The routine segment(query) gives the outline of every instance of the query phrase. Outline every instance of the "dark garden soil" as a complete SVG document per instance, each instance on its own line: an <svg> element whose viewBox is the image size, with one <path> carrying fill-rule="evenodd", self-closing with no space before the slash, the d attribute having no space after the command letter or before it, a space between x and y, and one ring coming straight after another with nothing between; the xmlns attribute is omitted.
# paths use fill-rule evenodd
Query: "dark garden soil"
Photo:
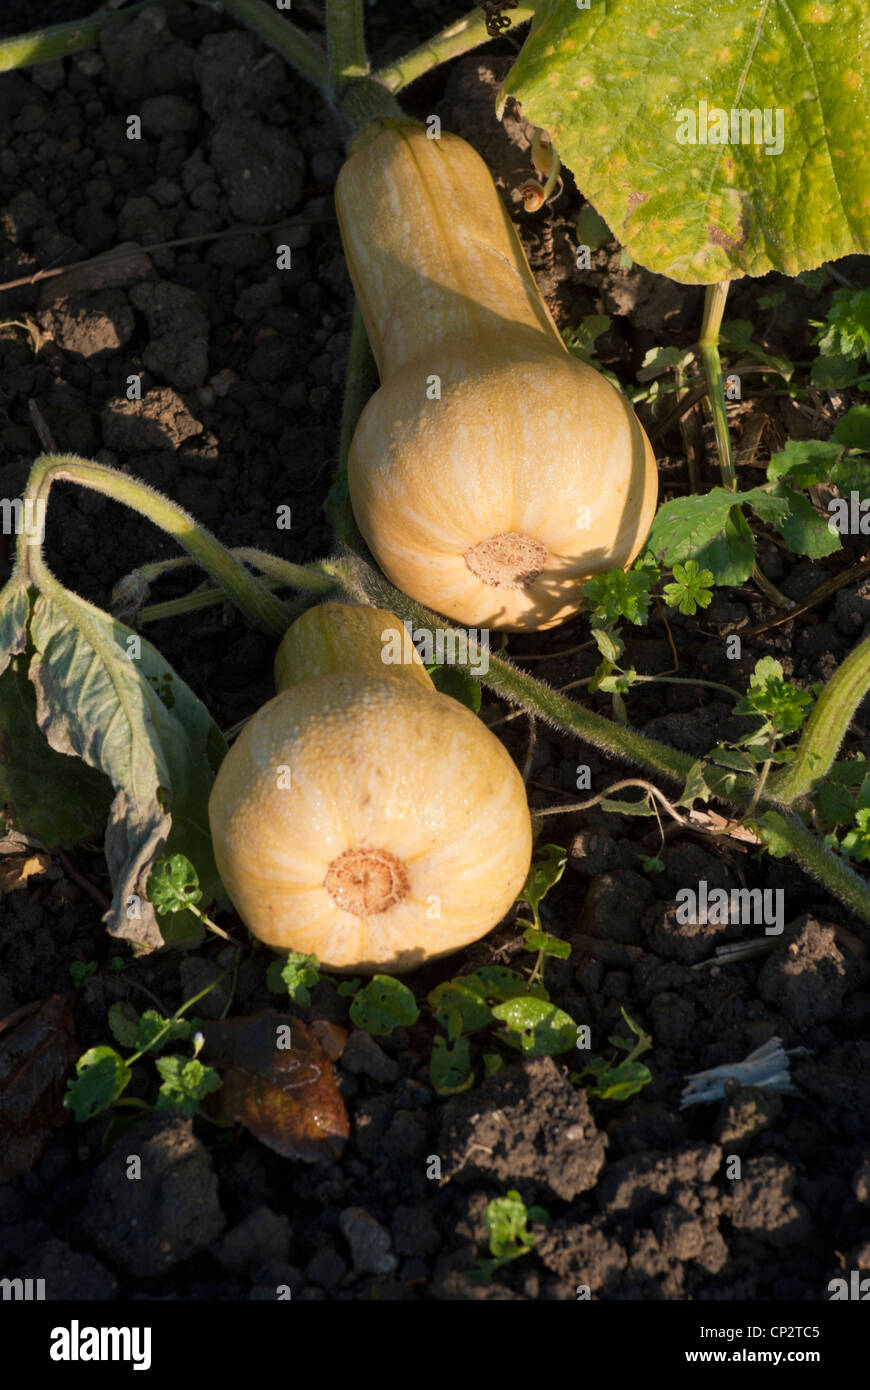
<svg viewBox="0 0 870 1390"><path fill-rule="evenodd" d="M562 1059L517 1060L467 1094L440 1100L429 1081L432 1014L382 1040L353 1029L336 1071L352 1122L342 1159L311 1164L280 1158L248 1134L163 1115L140 1121L122 1145L103 1151L107 1119L61 1125L32 1173L0 1184L0 1274L48 1278L48 1298L272 1299L287 1284L294 1299L574 1299L581 1284L597 1299L824 1299L832 1277L870 1264L870 931L788 863L760 857L750 844L669 828L661 873L646 873L638 854L658 851L650 823L598 812L554 818L545 837L569 847L569 870L544 903L544 924L572 942L572 958L547 964L552 999L599 1039L624 1030L621 1007L652 1033L651 1083L627 1103L588 1101ZM33 401L60 449L132 471L179 502L229 545L259 545L299 562L329 553L333 542L322 508L335 460L352 300L330 197L343 149L320 100L267 49L209 7L185 5L117 24L91 53L0 77L0 282L79 261L121 244L197 240L0 294L0 497L18 497L41 446L29 408ZM613 245L594 253L591 272L574 269L579 198L573 184L538 218L523 213L515 190L531 175L527 128L492 116L492 91L512 52L505 38L412 87L404 104L417 117L435 112L486 157L514 214L542 289L560 325L597 312L613 316L599 359L628 382L654 344L691 345L698 333L703 292L621 264ZM99 965L72 998L78 1051L111 1041L106 1010L119 999L144 1007L143 985L168 1013L214 978L227 956L221 942L139 958L105 933L97 900L109 884L100 846L83 843L0 900L0 1016L71 990L70 962ZM744 637L741 660L727 659L724 639L778 616L753 587L721 592L698 617L669 616L681 675L744 689L758 657L771 653L802 688L825 680L870 626L870 577L790 621ZM148 635L227 730L271 697L274 645L227 606L149 626ZM174 553L160 532L101 496L61 486L50 507L47 559L65 584L106 609L114 584L135 565ZM694 969L745 928L678 925L673 906L677 888L705 879L710 886L783 889L786 928L763 955L734 965ZM849 395L814 394L800 407L755 376L731 416L742 484L754 485L769 454L788 438L827 438ZM702 685L647 684L627 697L634 727L694 755L743 729L726 696ZM791 1050L795 1096L740 1090L721 1102L679 1110L685 1076L744 1056L775 1035ZM775 276L734 286L727 313L766 328L758 293L786 292L765 341L802 362L813 356L808 318L823 318L831 298ZM463 1274L487 1252L485 1205L512 1187L551 1214L533 1252L478 1286ZM594 793L626 773L591 749L540 728L528 777L533 809L576 798L576 766L589 764ZM510 654L556 687L588 677L599 660L580 618L546 635L510 639ZM456 4L390 2L369 9L370 50L386 62L461 12ZM759 559L774 583L799 600L861 558L866 539L845 537L843 552L814 563L762 542ZM509 921L470 950L408 979L419 999L441 980L480 964L529 965L520 928ZM670 633L658 618L626 633L628 664L649 676L673 669ZM231 1016L277 1007L264 979L270 952L249 948L238 974ZM683 438L678 425L656 439L663 497L689 491ZM91 2L4 6L5 33L91 11ZM347 1024L346 1000L321 983L301 1017ZM521 766L528 744L528 721L517 717L497 728ZM148 411L144 422L124 407L127 375L141 374ZM870 753L865 702L845 747ZM697 437L705 486L717 481L707 429ZM123 1180L130 1145L146 1157L142 1182ZM866 259L840 263L856 285L870 284ZM151 1095L151 1067L137 1069L130 1095ZM202 1001L202 1016L218 1017L227 998L219 989ZM191 588L191 570L158 589L168 599ZM482 717L494 724L510 711L485 695ZM276 270L275 244L292 245L292 270ZM126 139L127 114L142 115L142 140ZM292 506L292 530L276 531L276 507ZM299 5L298 19L315 32L318 6ZM729 1155L742 1159L742 1182L725 1177Z"/></svg>

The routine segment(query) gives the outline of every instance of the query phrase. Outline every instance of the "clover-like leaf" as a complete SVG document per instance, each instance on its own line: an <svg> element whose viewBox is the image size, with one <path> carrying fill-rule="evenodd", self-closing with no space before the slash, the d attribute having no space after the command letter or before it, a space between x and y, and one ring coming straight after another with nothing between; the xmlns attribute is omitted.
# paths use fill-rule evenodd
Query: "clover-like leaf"
<svg viewBox="0 0 870 1390"><path fill-rule="evenodd" d="M289 952L286 957L271 962L267 970L267 985L272 992L280 994L286 993L293 1002L300 1006L307 1006L310 1002L310 989L318 983L320 978L318 959L316 955L293 952Z"/></svg>
<svg viewBox="0 0 870 1390"><path fill-rule="evenodd" d="M691 616L695 614L698 608L706 608L712 601L711 589L714 582L713 574L708 570L702 570L696 561L688 560L685 565L677 563L674 567L674 582L665 586L663 591L668 607L678 607L682 614Z"/></svg>
<svg viewBox="0 0 870 1390"><path fill-rule="evenodd" d="M173 856L163 856L157 860L148 878L146 886L147 894L158 915L182 912L203 899L196 870L185 855L177 854Z"/></svg>
<svg viewBox="0 0 870 1390"><path fill-rule="evenodd" d="M832 439L847 448L870 452L870 405L861 404L853 406L838 420L832 433Z"/></svg>
<svg viewBox="0 0 870 1390"><path fill-rule="evenodd" d="M482 688L480 682L463 669L453 665L436 663L426 668L437 690L455 699L469 708L475 713L479 712L482 699Z"/></svg>
<svg viewBox="0 0 870 1390"><path fill-rule="evenodd" d="M429 993L427 1000L437 1022L449 1031L448 1023L452 1014L458 1021L458 1033L470 1033L487 1025L492 1020L492 1012L486 1001L486 984L474 974L443 982ZM523 988L522 977L517 976L521 992Z"/></svg>
<svg viewBox="0 0 870 1390"><path fill-rule="evenodd" d="M841 548L839 535L830 517L823 517L814 508L807 497L781 483L780 492L788 503L789 513L783 522L778 525L778 529L792 552L814 558L821 558Z"/></svg>
<svg viewBox="0 0 870 1390"><path fill-rule="evenodd" d="M870 808L860 808L855 814L856 825L846 833L841 843L841 850L848 857L853 859L857 862L863 862L870 859Z"/></svg>
<svg viewBox="0 0 870 1390"><path fill-rule="evenodd" d="M832 468L842 455L843 445L839 442L815 440L787 440L783 449L772 454L767 469L767 476L770 481L785 479L795 488L806 488L829 479Z"/></svg>
<svg viewBox="0 0 870 1390"><path fill-rule="evenodd" d="M518 1191L510 1189L504 1197L496 1198L489 1202L485 1214L485 1221L491 1254L498 1259L509 1260L522 1256L532 1248L535 1242L535 1234L527 1229L527 1223L530 1216L547 1215L534 1209L527 1209Z"/></svg>
<svg viewBox="0 0 870 1390"><path fill-rule="evenodd" d="M531 864L526 881L518 896L518 901L527 903L531 907L536 926L540 927L539 904L550 888L560 881L567 863L567 851L556 845L546 844L536 850L537 857Z"/></svg>

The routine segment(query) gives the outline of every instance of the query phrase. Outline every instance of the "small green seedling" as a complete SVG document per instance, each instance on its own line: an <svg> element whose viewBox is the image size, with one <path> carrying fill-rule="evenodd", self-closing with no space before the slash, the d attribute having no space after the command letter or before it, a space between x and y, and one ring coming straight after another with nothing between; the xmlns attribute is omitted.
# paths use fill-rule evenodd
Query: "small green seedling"
<svg viewBox="0 0 870 1390"><path fill-rule="evenodd" d="M74 959L69 965L68 969L74 985L78 987L82 985L85 979L94 975L99 967L96 961L90 961L86 963Z"/></svg>
<svg viewBox="0 0 870 1390"><path fill-rule="evenodd" d="M815 341L821 351L811 370L811 383L829 390L853 384L858 374L860 361L870 356L870 290L836 289L833 294L832 302L825 321L810 320L811 325L818 330Z"/></svg>
<svg viewBox="0 0 870 1390"><path fill-rule="evenodd" d="M311 1001L310 990L320 982L319 963L316 955L291 952L283 959L272 961L267 970L267 986L273 993L282 994L286 992L293 1003L299 1006L308 1006Z"/></svg>
<svg viewBox="0 0 870 1390"><path fill-rule="evenodd" d="M203 897L197 872L192 862L180 853L170 857L164 855L156 861L147 881L146 892L158 916L167 916L189 911L210 931L231 943L233 938L209 918L197 905Z"/></svg>
<svg viewBox="0 0 870 1390"><path fill-rule="evenodd" d="M131 1080L135 1063L147 1053L156 1054L170 1041L190 1040L193 1048L192 1057L155 1057L155 1065L161 1078L156 1109L175 1108L190 1116L194 1114L206 1094L219 1088L222 1083L216 1070L201 1064L196 1058L203 1044L202 1034L196 1031L196 1021L182 1020L181 1013L214 987L215 981L193 998L187 1001L169 1019L150 1009L140 1019L131 1006L113 1005L109 1012L110 1027L122 1046L134 1046L136 1050L126 1058L110 1047L101 1045L88 1050L77 1061L75 1078L69 1081L63 1103L81 1124L117 1104L149 1110L151 1106L138 1099L121 1099Z"/></svg>
<svg viewBox="0 0 870 1390"><path fill-rule="evenodd" d="M648 1068L636 1060L652 1046L652 1038L628 1016L625 1009L621 1007L622 1016L636 1038L635 1042L612 1035L608 1040L617 1053L622 1051L627 1054L621 1062L614 1053L610 1059L595 1057L590 1058L580 1073L571 1073L571 1080L586 1087L589 1092L600 1099L624 1101L641 1090L652 1078Z"/></svg>
<svg viewBox="0 0 870 1390"><path fill-rule="evenodd" d="M534 923L526 928L524 935L524 944L528 950L538 951L538 957L528 982L530 990L537 982L543 983L545 957L551 956L566 960L570 955L570 944L543 930L539 908L540 902L549 890L562 878L567 862L567 852L559 846L549 844L541 847L538 852L539 858L532 863L525 883L518 897L518 902L530 906Z"/></svg>
<svg viewBox="0 0 870 1390"><path fill-rule="evenodd" d="M549 1223L549 1215L543 1208L536 1206L526 1207L518 1191L511 1189L503 1197L495 1198L488 1203L485 1217L490 1253L493 1258L482 1260L468 1273L467 1277L477 1282L489 1282L498 1269L527 1254L534 1248L536 1234L528 1229L528 1222L544 1225Z"/></svg>
<svg viewBox="0 0 870 1390"><path fill-rule="evenodd" d="M134 1049L126 1059L112 1047L102 1045L89 1049L77 1060L75 1077L68 1082L63 1103L81 1123L116 1105L148 1110L152 1107L139 1098L122 1098L131 1080L135 1063L145 1054L155 1054L155 1065L161 1080L156 1103L157 1110L171 1108L193 1116L205 1096L222 1085L218 1072L197 1060L204 1041L196 1020L183 1019L182 1015L227 976L226 970L168 1017L151 1008L140 1016L130 1003L117 1002L108 1011L109 1027L121 1047ZM195 868L183 855L158 860L148 880L147 890L158 913L176 912L188 907L214 928L195 905L201 896ZM193 1056L157 1057L167 1043L190 1041Z"/></svg>
<svg viewBox="0 0 870 1390"><path fill-rule="evenodd" d="M620 569L608 570L588 580L583 589L584 602L588 606L590 623L593 627L610 629L622 618L636 625L644 625L648 619L654 587L659 577L658 566L645 560L626 572Z"/></svg>

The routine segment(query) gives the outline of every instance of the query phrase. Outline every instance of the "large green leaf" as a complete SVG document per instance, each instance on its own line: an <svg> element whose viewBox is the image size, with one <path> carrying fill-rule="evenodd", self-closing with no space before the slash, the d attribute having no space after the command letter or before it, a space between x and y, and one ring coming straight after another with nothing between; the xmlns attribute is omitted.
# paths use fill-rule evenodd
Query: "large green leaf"
<svg viewBox="0 0 870 1390"><path fill-rule="evenodd" d="M226 745L207 711L154 647L118 621L77 596L57 587L50 597L36 593L32 600L14 580L0 598L0 670L30 642L33 650L28 672L36 694L36 723L56 755L75 758L106 775L114 789L105 838L106 857L114 891L113 905L106 919L110 933L155 947L190 935L187 913L162 921L162 934L144 888L152 864L160 852L185 854L196 867L207 900L222 893L212 853L207 814L208 794ZM47 802L59 795L55 782L47 779L42 792Z"/></svg>
<svg viewBox="0 0 870 1390"><path fill-rule="evenodd" d="M51 849L100 834L111 800L111 787L104 776L75 757L66 756L52 749L37 726L35 692L27 677L27 658L18 655L0 677L0 838L12 832L38 842L44 848Z"/></svg>
<svg viewBox="0 0 870 1390"><path fill-rule="evenodd" d="M525 116L545 130L582 190L636 262L684 283L706 283L777 270L793 275L827 260L870 249L870 200L867 196L870 143L870 8L865 0L684 0L675 5L653 5L641 0L593 0L582 10L574 0L538 0L530 34L499 93L500 105L511 95L520 101ZM756 140L752 119L732 121L731 111L769 111L768 140L762 125ZM695 114L696 133L727 137L722 143L685 143L688 110ZM777 149L777 111L782 112L782 150ZM725 122L710 119L713 108L728 114ZM707 120L698 120L704 102Z"/></svg>
<svg viewBox="0 0 870 1390"><path fill-rule="evenodd" d="M747 524L739 509L741 503L763 507L770 497L759 488L739 495L721 488L713 488L708 494L685 497L663 504L656 514L646 545L647 549L668 567L692 558L711 571L718 585L739 585L751 574L754 562L754 542Z"/></svg>

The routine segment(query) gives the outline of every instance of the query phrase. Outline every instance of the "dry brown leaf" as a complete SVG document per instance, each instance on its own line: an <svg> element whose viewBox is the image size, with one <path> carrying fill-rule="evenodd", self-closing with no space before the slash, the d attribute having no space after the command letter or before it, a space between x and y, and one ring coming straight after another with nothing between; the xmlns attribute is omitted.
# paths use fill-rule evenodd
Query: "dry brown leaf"
<svg viewBox="0 0 870 1390"><path fill-rule="evenodd" d="M24 1006L0 1022L0 1182L30 1171L49 1146L53 1129L70 1117L62 1104L66 1079L73 1072L79 1052L75 1038L72 1008L76 995L75 991Z"/></svg>
<svg viewBox="0 0 870 1390"><path fill-rule="evenodd" d="M0 894L7 893L26 887L29 879L46 871L52 862L49 855L40 852L35 854L5 858L0 864Z"/></svg>
<svg viewBox="0 0 870 1390"><path fill-rule="evenodd" d="M207 1109L218 1121L243 1124L260 1141L283 1156L313 1162L339 1157L349 1134L349 1119L327 1056L316 1036L296 1017L267 1010L257 1015L201 1025L205 1041L202 1060L220 1072L223 1086L207 1099Z"/></svg>
<svg viewBox="0 0 870 1390"><path fill-rule="evenodd" d="M693 809L689 813L687 818L693 824L712 833L726 835L730 838L757 846L762 843L756 833L736 820L730 820L715 811L702 811Z"/></svg>

